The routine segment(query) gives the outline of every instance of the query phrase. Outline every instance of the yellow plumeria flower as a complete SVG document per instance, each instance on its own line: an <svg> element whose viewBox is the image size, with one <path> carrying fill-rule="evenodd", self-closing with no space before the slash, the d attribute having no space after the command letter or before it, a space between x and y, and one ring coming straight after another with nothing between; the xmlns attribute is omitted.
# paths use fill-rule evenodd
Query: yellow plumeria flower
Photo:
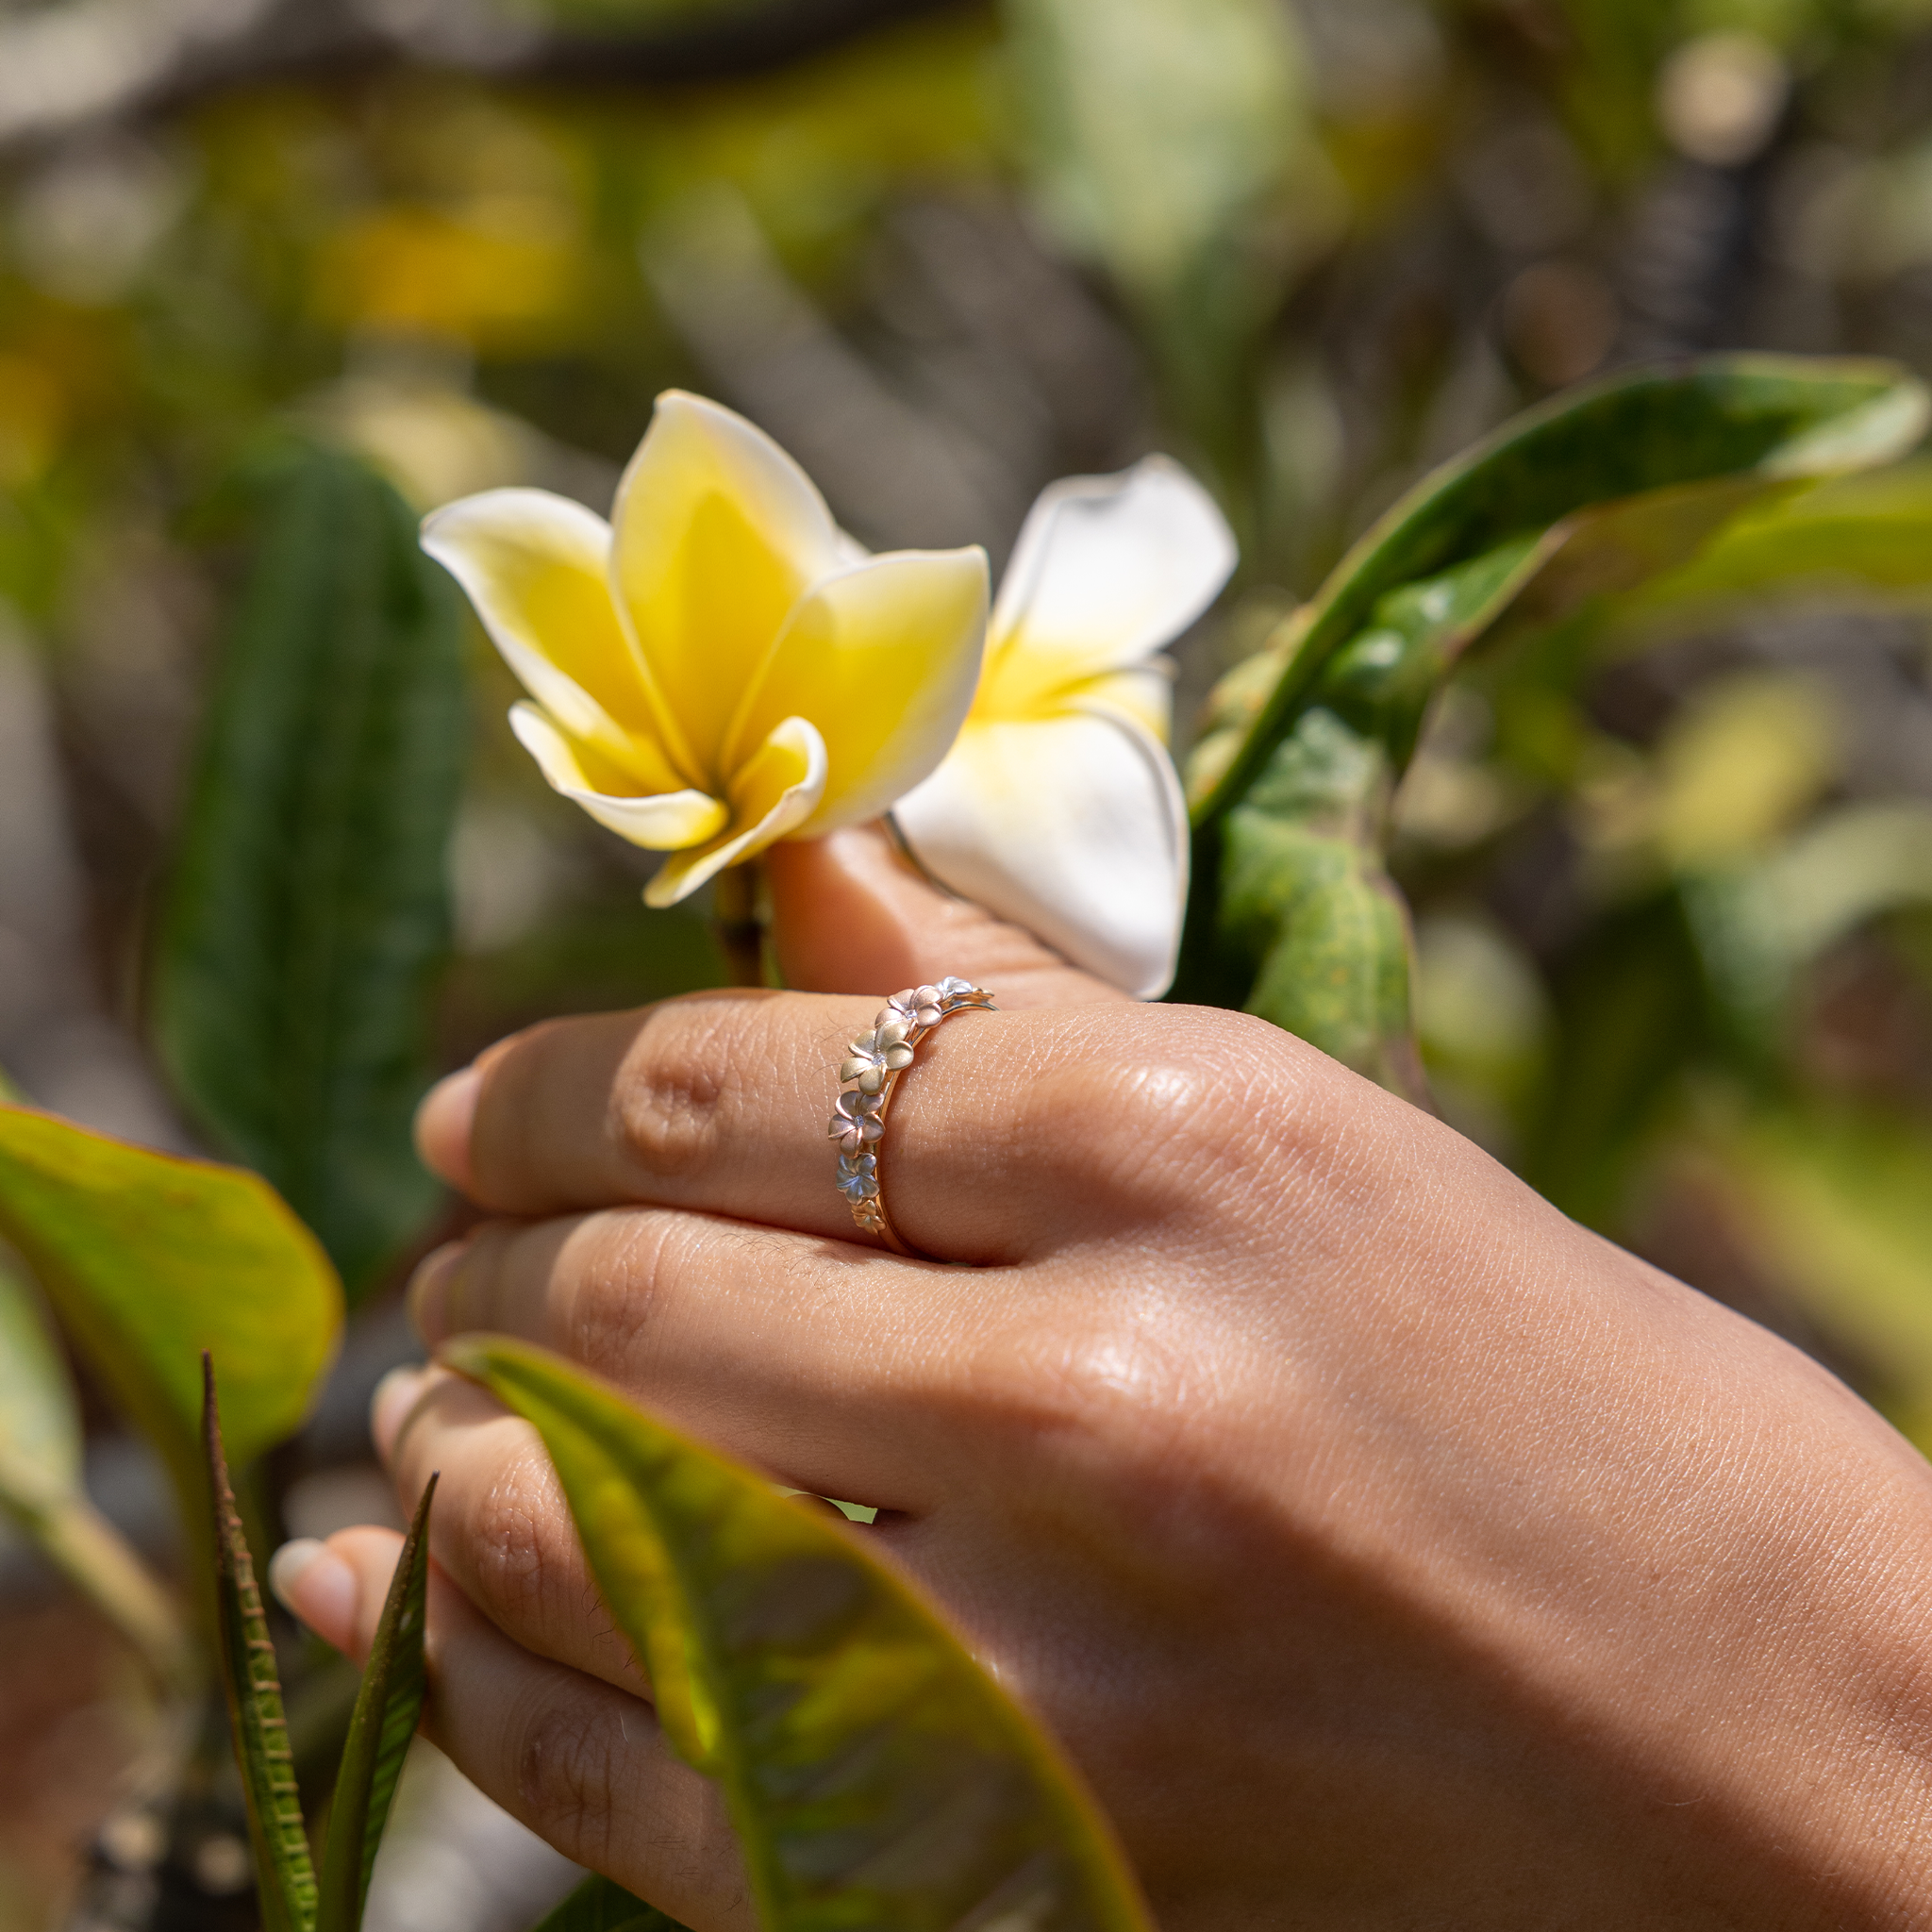
<svg viewBox="0 0 1932 1932"><path fill-rule="evenodd" d="M621 480L610 524L577 504L537 489L500 489L457 501L425 520L423 546L457 577L529 699L512 708L510 724L551 786L631 843L673 854L645 889L647 902L662 908L784 837L812 836L874 818L940 764L966 715L979 672L990 587L981 549L868 556L838 528L817 489L781 448L741 416L698 397L672 391L658 398L651 426Z"/></svg>
<svg viewBox="0 0 1932 1932"><path fill-rule="evenodd" d="M1033 931L1074 963L1141 998L1157 997L1173 981L1188 881L1188 821L1181 787L1167 748L1172 688L1160 652L1212 603L1238 560L1233 536L1212 498L1175 463L1157 456L1116 476L1066 478L1044 491L1024 524L994 607L980 689L955 747L935 774L899 801L892 814L921 864L951 890Z"/></svg>

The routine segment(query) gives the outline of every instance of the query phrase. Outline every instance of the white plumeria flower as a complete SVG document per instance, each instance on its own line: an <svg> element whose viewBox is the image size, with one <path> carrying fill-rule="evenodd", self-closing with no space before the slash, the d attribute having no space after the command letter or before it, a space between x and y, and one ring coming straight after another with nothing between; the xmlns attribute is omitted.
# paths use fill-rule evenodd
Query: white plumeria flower
<svg viewBox="0 0 1932 1932"><path fill-rule="evenodd" d="M534 489L503 489L458 500L426 519L423 545L454 575L531 700L511 710L511 725L551 786L631 843L672 854L645 891L649 904L666 907L782 838L811 837L876 817L936 768L954 740L976 684L986 626L988 564L981 549L867 555L838 528L819 491L793 460L752 424L715 404L675 391L658 398L651 426L621 481L610 525L572 501Z"/></svg>
<svg viewBox="0 0 1932 1932"><path fill-rule="evenodd" d="M980 687L955 747L937 771L899 801L892 814L921 865L949 889L1039 935L1071 961L1142 999L1159 996L1174 978L1188 882L1188 820L1180 784L1166 746L1172 711L1170 680L1158 654L1210 605L1238 561L1234 537L1211 497L1175 463L1158 455L1115 476L1067 478L1047 488L1027 516L993 610Z"/></svg>

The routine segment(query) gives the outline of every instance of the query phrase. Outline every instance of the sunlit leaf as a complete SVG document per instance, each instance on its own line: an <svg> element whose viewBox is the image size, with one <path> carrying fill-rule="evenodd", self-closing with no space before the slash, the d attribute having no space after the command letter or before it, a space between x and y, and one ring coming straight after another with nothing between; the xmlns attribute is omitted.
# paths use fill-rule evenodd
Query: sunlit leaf
<svg viewBox="0 0 1932 1932"><path fill-rule="evenodd" d="M603 1597L649 1674L659 1722L681 1755L723 1782L762 1924L786 1931L946 1932L963 1924L1054 1932L1148 1926L1106 1826L1052 1744L976 1664L931 1609L850 1532L625 1404L607 1388L541 1350L487 1336L447 1343L442 1357L536 1424L556 1464Z"/></svg>
<svg viewBox="0 0 1932 1932"><path fill-rule="evenodd" d="M1261 660L1225 683L1190 769L1196 829L1191 908L1177 996L1254 1008L1355 1065L1400 1087L1415 1062L1393 989L1407 974L1407 938L1363 894L1387 891L1378 870L1390 795L1411 754L1428 701L1462 652L1510 612L1542 626L1684 562L1753 501L1792 490L1796 479L1882 461L1911 446L1925 424L1924 390L1893 365L1751 356L1628 373L1531 411L1421 483L1357 543ZM1303 941L1318 973L1311 981L1285 955L1277 971L1268 963L1291 935L1290 912L1326 929ZM1354 741L1349 796L1337 793L1339 733ZM1356 849L1343 864L1337 839Z"/></svg>
<svg viewBox="0 0 1932 1932"><path fill-rule="evenodd" d="M187 1102L223 1145L268 1177L323 1240L353 1292L361 1291L432 1210L438 1189L413 1155L409 1120L429 1077L429 1005L450 934L445 853L460 779L464 734L463 662L453 589L417 547L415 518L389 485L349 456L308 447L288 456L268 474L253 570L226 642L162 919L156 978L157 1042Z"/></svg>
<svg viewBox="0 0 1932 1932"><path fill-rule="evenodd" d="M203 1439L208 1490L213 1511L220 1659L255 1853L259 1911L266 1932L308 1932L314 1922L317 1890L294 1770L275 1654L247 1542L230 1484L223 1441L213 1366L205 1355Z"/></svg>
<svg viewBox="0 0 1932 1932"><path fill-rule="evenodd" d="M340 1289L315 1241L260 1178L234 1169L154 1153L25 1108L0 1106L0 1232L28 1261L69 1333L115 1398L168 1462L191 1523L200 1518L204 1492L199 1356L206 1349L217 1354L231 1452L243 1464L297 1429L333 1350L341 1321Z"/></svg>
<svg viewBox="0 0 1932 1932"><path fill-rule="evenodd" d="M686 1932L684 1927L604 1876L592 1875L572 1891L536 1928L533 1932Z"/></svg>
<svg viewBox="0 0 1932 1932"><path fill-rule="evenodd" d="M1619 601L1606 616L1611 652L1639 647L1770 598L1827 599L1835 606L1924 600L1932 584L1932 463L1916 460L1873 474L1836 478L1747 510L1690 562L1662 574Z"/></svg>
<svg viewBox="0 0 1932 1932"><path fill-rule="evenodd" d="M399 1556L370 1650L332 1793L315 1921L317 1932L357 1932L390 1808L425 1695L425 1646L428 1551L425 1530L438 1481L431 1475Z"/></svg>

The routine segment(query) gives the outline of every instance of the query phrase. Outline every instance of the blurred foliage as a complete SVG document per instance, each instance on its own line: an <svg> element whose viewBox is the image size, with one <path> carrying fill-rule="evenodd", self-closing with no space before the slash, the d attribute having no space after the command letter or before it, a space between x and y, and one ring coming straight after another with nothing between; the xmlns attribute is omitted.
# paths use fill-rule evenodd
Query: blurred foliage
<svg viewBox="0 0 1932 1932"><path fill-rule="evenodd" d="M158 937L156 1041L182 1096L222 1145L263 1173L325 1241L353 1298L419 1229L435 1204L435 1185L412 1157L409 1123L429 1075L432 1001L450 944L446 855L461 778L465 674L453 587L417 548L413 518L392 490L353 457L298 447L254 479L257 558L217 673Z"/></svg>
<svg viewBox="0 0 1932 1932"><path fill-rule="evenodd" d="M1243 540L1236 587L1178 654L1183 736L1224 673L1214 724L1277 725L1204 867L1241 971L1209 988L1317 1033L1309 996L1341 963L1364 1068L1419 1092L1570 1211L1816 1351L1932 1448L1932 463L1661 499L1596 530L1641 567L1541 582L1539 533L1608 490L1670 484L1675 471L1601 475L1307 611L1351 545L1427 474L1559 390L1641 361L1735 350L1887 358L1932 375L1932 0L1010 0L892 9L814 0L415 0L416 35L333 60L276 33L58 133L14 133L0 84L0 608L32 636L51 727L6 711L0 729L41 732L65 818L34 870L0 841L0 1049L92 1125L158 1139L177 1103L278 1181L372 1295L433 1228L437 1205L398 1128L427 1074L527 1020L715 983L719 962L701 913L643 910L641 859L545 791L501 724L511 687L471 635L468 725L393 824L427 824L465 759L448 865L455 941L426 1054L391 1003L363 1067L386 1159L348 1208L300 1182L281 1118L338 1137L355 1111L291 1031L254 1028L274 1078L243 1107L216 1026L159 1088L140 1014L183 1010L160 910L214 849L192 789L223 758L248 585L273 563L233 511L263 437L296 431L391 538L403 525L362 464L416 510L491 484L535 483L603 507L660 388L683 383L743 408L801 458L849 528L874 544L1009 543L1040 486L1165 446L1213 481ZM309 721L283 718L273 793L296 818L233 826L225 893L293 849ZM331 887L282 929L274 1000L292 993L347 898ZM1285 658L1345 603L1323 703L1279 679ZM434 889L417 853L408 869L418 991L434 969ZM59 952L31 917L54 863L77 911ZM0 818L38 811L13 754L0 762ZM233 953L208 967L217 1010L243 970ZM1401 641L1391 664L1347 654L1379 631ZM0 83L12 27L41 9L0 7ZM41 983L71 986L56 1026Z"/></svg>

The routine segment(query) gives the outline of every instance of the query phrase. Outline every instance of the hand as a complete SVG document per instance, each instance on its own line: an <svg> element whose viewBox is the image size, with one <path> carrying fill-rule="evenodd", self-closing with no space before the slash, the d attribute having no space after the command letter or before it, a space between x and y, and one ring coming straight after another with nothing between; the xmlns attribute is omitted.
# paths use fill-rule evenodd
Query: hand
<svg viewBox="0 0 1932 1932"><path fill-rule="evenodd" d="M776 887L791 976L871 989L867 998L728 991L537 1028L498 1046L426 1102L421 1135L431 1160L498 1219L425 1264L412 1292L426 1339L480 1327L527 1336L595 1367L675 1423L795 1487L881 1506L875 1537L1059 1734L1112 1815L1167 1932L1260 1927L1902 1927L1932 1921L1932 1471L1840 1383L1783 1342L1569 1223L1458 1136L1259 1021L1214 1010L1110 1004L1024 939L933 894L864 837L792 849ZM557 1844L705 1932L750 1925L728 1829L711 1787L671 1758L584 1568L565 1507L532 1432L463 1382L437 1371L386 1387L376 1427L406 1505L439 1468L430 1730L480 1786ZM822 1134L841 1044L892 987L951 969L1050 1003L950 1021L929 1039L896 1099L884 1173L906 1239L958 1268L886 1256L855 1241ZM282 1560L277 1587L322 1635L359 1655L369 1641L397 1540L355 1530Z"/></svg>

